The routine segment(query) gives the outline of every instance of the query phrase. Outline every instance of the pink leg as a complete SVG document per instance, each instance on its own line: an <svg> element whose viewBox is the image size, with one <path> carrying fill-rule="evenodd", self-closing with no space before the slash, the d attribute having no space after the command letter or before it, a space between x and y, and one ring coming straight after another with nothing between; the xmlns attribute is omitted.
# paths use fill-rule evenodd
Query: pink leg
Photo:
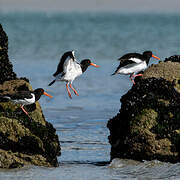
<svg viewBox="0 0 180 180"><path fill-rule="evenodd" d="M28 113L24 108L22 104L21 108L25 114L29 117L30 117Z"/></svg>
<svg viewBox="0 0 180 180"><path fill-rule="evenodd" d="M74 92L78 97L79 95L75 89L73 88L71 82L69 86L70 86L70 87Z"/></svg>
<svg viewBox="0 0 180 180"><path fill-rule="evenodd" d="M68 87L68 83L67 82L66 86L68 93L69 96L72 100L72 97L70 91Z"/></svg>
<svg viewBox="0 0 180 180"><path fill-rule="evenodd" d="M135 84L134 79L131 77L134 77L134 74L132 74L131 76L130 74L130 79L133 83L134 84Z"/></svg>
<svg viewBox="0 0 180 180"><path fill-rule="evenodd" d="M136 74L138 75L134 75L134 77L141 76L143 76L143 74Z"/></svg>

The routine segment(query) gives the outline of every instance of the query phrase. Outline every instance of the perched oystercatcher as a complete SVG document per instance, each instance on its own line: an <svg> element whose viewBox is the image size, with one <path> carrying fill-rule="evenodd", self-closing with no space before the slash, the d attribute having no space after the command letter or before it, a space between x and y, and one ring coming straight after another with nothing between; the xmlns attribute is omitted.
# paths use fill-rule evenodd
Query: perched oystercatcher
<svg viewBox="0 0 180 180"><path fill-rule="evenodd" d="M154 55L153 55L151 51L146 51L142 53L144 54L134 53L129 53L124 55L117 60L120 60L120 64L117 68L116 71L111 75L119 74L123 74L128 75L126 74L130 75L130 78L133 83L134 84L135 84L134 79L131 78L135 78L137 76L142 76L142 74L136 74L135 76L135 73L137 73L146 69L148 66L150 58L153 57L159 60L160 60L160 58Z"/></svg>
<svg viewBox="0 0 180 180"><path fill-rule="evenodd" d="M79 96L79 95L76 90L72 87L72 83L76 77L80 76L81 74L85 72L90 65L95 67L99 67L99 66L91 62L91 60L87 59L82 60L80 63L76 61L74 54L74 51L67 51L69 52L65 52L61 58L56 71L53 75L56 78L48 85L50 86L57 81L64 81L66 82L66 86L68 93L69 97L72 98L70 91L68 87L68 85L74 91L75 95Z"/></svg>
<svg viewBox="0 0 180 180"><path fill-rule="evenodd" d="M29 105L34 103L40 99L41 95L45 95L50 97L51 99L52 97L52 96L48 94L43 90L45 89L39 88L32 91L20 91L13 94L10 94L1 96L1 98L6 99L16 104L21 104L21 108L24 112L25 114L29 116L27 111L24 108L25 105Z"/></svg>

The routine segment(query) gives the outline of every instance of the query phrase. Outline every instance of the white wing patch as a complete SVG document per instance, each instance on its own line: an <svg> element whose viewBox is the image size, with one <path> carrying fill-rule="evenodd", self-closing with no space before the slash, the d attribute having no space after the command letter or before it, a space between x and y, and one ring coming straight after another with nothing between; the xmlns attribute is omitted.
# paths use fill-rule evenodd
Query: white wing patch
<svg viewBox="0 0 180 180"><path fill-rule="evenodd" d="M32 98L29 99L27 98L15 100L11 100L13 103L18 104L29 105L35 103L35 95L32 93L31 92Z"/></svg>
<svg viewBox="0 0 180 180"><path fill-rule="evenodd" d="M137 73L141 71L146 69L147 67L147 65L145 61L141 62L143 63L139 63L135 64L136 63L128 65L119 69L117 73L122 74L128 74Z"/></svg>
<svg viewBox="0 0 180 180"><path fill-rule="evenodd" d="M137 58L131 58L128 60L134 61L136 63L142 63L142 60Z"/></svg>
<svg viewBox="0 0 180 180"><path fill-rule="evenodd" d="M25 98L26 104L26 105L35 103L35 95L32 93L31 92L32 98L29 99Z"/></svg>

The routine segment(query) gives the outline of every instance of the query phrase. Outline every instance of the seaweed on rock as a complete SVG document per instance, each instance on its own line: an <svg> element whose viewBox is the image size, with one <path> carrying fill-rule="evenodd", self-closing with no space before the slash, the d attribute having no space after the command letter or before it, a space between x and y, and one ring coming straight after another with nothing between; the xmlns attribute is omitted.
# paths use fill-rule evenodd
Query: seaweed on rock
<svg viewBox="0 0 180 180"><path fill-rule="evenodd" d="M133 87L126 94L122 96L121 101L121 107L120 112L114 118L110 119L107 125L110 131L109 141L111 145L111 159L118 158L126 158L138 160L148 160L157 159L162 161L177 162L180 160L180 101L180 94L174 87L174 83L166 80L162 78L147 77L144 79L139 79Z"/></svg>
<svg viewBox="0 0 180 180"><path fill-rule="evenodd" d="M27 106L26 107L30 115L31 119L24 113L18 105L13 104L10 102L0 100L0 168L15 168L33 164L34 165L41 166L54 167L58 166L57 156L59 156L61 152L59 140L55 129L52 124L46 121L39 103L37 102L34 104ZM0 24L0 94L10 94L16 92L26 90L24 91L33 90L27 78L17 78L15 73L13 71L12 65L8 58L8 40L6 34L3 30Z"/></svg>

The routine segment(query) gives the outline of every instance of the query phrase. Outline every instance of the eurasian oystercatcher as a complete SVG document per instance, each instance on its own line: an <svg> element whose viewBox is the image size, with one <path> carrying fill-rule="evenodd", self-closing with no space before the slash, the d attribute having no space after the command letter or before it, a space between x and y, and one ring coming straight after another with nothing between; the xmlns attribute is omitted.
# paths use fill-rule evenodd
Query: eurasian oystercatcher
<svg viewBox="0 0 180 180"><path fill-rule="evenodd" d="M126 74L130 75L130 78L133 83L134 84L135 84L134 79L131 78L135 78L137 76L142 76L142 74L136 74L135 76L135 73L137 73L146 69L148 66L150 58L153 57L159 60L160 60L160 58L154 55L153 55L151 51L146 51L142 53L144 54L134 53L129 53L124 55L117 60L120 60L120 64L117 68L116 71L111 75L119 74L123 74L128 75Z"/></svg>
<svg viewBox="0 0 180 180"><path fill-rule="evenodd" d="M29 116L27 111L24 108L25 105L29 105L34 103L40 99L41 95L45 95L50 97L51 99L52 97L52 96L45 92L44 89L40 88L38 88L33 91L20 91L13 94L9 94L1 96L2 99L5 99L10 101L16 104L21 104L21 108L25 114Z"/></svg>
<svg viewBox="0 0 180 180"><path fill-rule="evenodd" d="M66 82L66 86L68 93L69 97L72 98L70 91L68 87L68 85L74 91L75 95L79 96L79 95L76 90L72 87L72 83L76 77L80 76L81 74L85 72L90 65L95 67L99 67L99 66L91 62L91 60L87 59L82 60L80 63L76 61L74 54L74 51L67 51L69 52L65 52L61 58L56 71L53 75L56 78L48 85L50 86L57 81L64 81Z"/></svg>

